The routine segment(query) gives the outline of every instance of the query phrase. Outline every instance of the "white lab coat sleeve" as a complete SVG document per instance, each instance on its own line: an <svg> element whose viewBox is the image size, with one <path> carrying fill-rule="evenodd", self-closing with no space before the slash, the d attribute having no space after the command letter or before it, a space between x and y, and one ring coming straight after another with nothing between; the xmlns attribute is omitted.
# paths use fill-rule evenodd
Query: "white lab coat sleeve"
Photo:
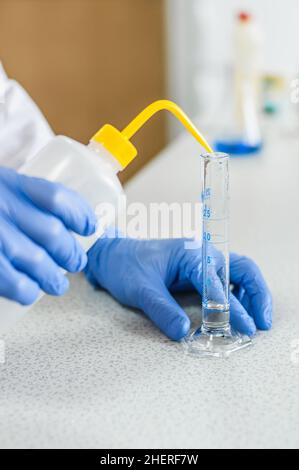
<svg viewBox="0 0 299 470"><path fill-rule="evenodd" d="M16 81L9 79L6 75L0 61L0 166L5 166L18 169L27 161L31 158L52 138L54 134L42 113L25 90Z"/></svg>

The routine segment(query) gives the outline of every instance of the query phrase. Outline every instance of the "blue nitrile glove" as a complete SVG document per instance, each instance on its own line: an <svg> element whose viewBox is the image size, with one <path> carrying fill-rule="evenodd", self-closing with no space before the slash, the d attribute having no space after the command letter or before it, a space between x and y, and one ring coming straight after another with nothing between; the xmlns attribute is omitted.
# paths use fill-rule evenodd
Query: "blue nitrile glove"
<svg viewBox="0 0 299 470"><path fill-rule="evenodd" d="M86 236L94 233L96 221L94 213L84 200L77 194L61 185L44 180L21 175L10 169L0 168L0 296L6 297L25 305L33 303L38 297L40 289L51 295L61 295L68 289L68 280L63 274L61 268L70 272L80 271L86 266L87 257L83 250L70 231Z"/></svg>
<svg viewBox="0 0 299 470"><path fill-rule="evenodd" d="M174 299L170 292L175 292L189 290L193 287L202 295L202 254L201 249L185 249L185 239L159 240L140 240L121 238L101 238L91 249L88 254L88 264L85 271L90 282L106 289L120 302L125 305L141 309L169 338L176 340L183 338L188 332L190 327L190 321L187 315ZM272 304L271 295L260 271L256 264L248 258L231 253L230 260L230 278L236 294L231 293L230 303L231 307L231 322L233 327L242 333L253 336L257 328L265 330L270 329L272 322Z"/></svg>

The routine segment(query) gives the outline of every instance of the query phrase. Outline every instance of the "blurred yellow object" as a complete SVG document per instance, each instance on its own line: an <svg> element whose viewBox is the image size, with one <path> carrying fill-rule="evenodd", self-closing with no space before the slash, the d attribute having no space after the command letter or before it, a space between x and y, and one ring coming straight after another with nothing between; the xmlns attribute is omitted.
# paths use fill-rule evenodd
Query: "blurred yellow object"
<svg viewBox="0 0 299 470"><path fill-rule="evenodd" d="M172 113L186 128L201 145L210 153L214 152L206 140L197 129L188 116L184 113L182 109L173 102L166 100L159 100L152 103L133 119L130 124L121 131L108 124L104 126L95 134L91 140L102 144L106 149L112 153L122 166L124 169L137 155L137 150L130 141L130 140L136 133L153 115L162 110L166 110Z"/></svg>

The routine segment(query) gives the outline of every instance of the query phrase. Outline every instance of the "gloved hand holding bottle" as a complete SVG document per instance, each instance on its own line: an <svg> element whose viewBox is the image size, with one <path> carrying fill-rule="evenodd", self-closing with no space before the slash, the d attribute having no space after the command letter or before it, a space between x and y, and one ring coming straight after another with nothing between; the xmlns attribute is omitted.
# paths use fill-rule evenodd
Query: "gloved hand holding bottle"
<svg viewBox="0 0 299 470"><path fill-rule="evenodd" d="M91 235L95 231L96 221L93 211L80 195L58 183L53 183L46 180L22 175L10 169L0 167L0 295L25 305L33 303L38 297L40 289L51 295L61 295L68 289L68 280L63 274L62 269L71 272L76 272L81 270L85 267L87 260L86 254L70 231L85 236Z"/></svg>
<svg viewBox="0 0 299 470"><path fill-rule="evenodd" d="M201 249L186 249L184 239L162 240L139 240L124 238L102 238L91 248L88 254L88 264L85 271L90 282L107 290L122 304L140 309L155 323L157 327L171 339L178 340L184 337L188 333L190 326L190 321L187 315L174 299L172 293L186 290L195 289L202 295L202 256ZM240 332L251 336L255 334L257 328L263 330L270 329L272 322L272 301L270 292L260 271L256 264L248 258L231 253L230 260L230 277L233 288L230 300L231 323L234 328Z"/></svg>

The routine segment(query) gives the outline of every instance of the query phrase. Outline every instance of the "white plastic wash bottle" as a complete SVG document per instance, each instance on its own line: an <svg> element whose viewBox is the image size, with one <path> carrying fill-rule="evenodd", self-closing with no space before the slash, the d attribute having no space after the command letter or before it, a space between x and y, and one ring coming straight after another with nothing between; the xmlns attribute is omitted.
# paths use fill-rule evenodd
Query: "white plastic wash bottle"
<svg viewBox="0 0 299 470"><path fill-rule="evenodd" d="M129 140L150 117L158 111L166 109L173 113L208 151L212 150L185 114L174 103L164 100L153 103L143 111L121 132L109 124L103 126L91 140L88 147L65 136L56 136L34 157L20 169L21 173L31 176L41 177L54 182L59 182L81 194L94 210L102 203L112 204L117 209L115 213L119 212L119 206L123 200L123 189L116 174L126 167L137 155L137 150ZM0 297L0 334L4 333L20 318L31 308L22 306L12 301ZM103 234L98 231L96 236L86 237L79 237L81 243L86 251L95 243L95 239ZM106 224L116 222L113 220L105 220Z"/></svg>

